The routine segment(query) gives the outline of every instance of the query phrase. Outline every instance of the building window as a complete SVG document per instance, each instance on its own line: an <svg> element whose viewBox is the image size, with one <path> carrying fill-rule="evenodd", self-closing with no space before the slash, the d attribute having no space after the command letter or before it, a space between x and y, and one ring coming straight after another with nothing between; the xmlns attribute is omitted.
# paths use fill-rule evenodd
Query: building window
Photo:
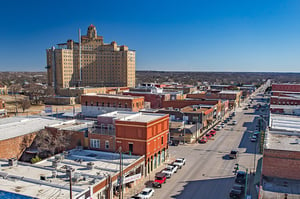
<svg viewBox="0 0 300 199"><path fill-rule="evenodd" d="M162 146L164 142L163 137L162 135L161 140L161 141Z"/></svg>
<svg viewBox="0 0 300 199"><path fill-rule="evenodd" d="M129 152L132 153L133 153L133 144L129 144Z"/></svg>
<svg viewBox="0 0 300 199"><path fill-rule="evenodd" d="M85 105L88 106L88 102L86 100Z"/></svg>
<svg viewBox="0 0 300 199"><path fill-rule="evenodd" d="M105 142L105 149L109 149L109 141L107 139Z"/></svg>
<svg viewBox="0 0 300 199"><path fill-rule="evenodd" d="M124 107L127 108L127 103L125 103Z"/></svg>
<svg viewBox="0 0 300 199"><path fill-rule="evenodd" d="M108 101L107 106L108 107L110 107L110 103Z"/></svg>
<svg viewBox="0 0 300 199"><path fill-rule="evenodd" d="M90 139L90 147L93 148L100 148L100 140L98 139Z"/></svg>
<svg viewBox="0 0 300 199"><path fill-rule="evenodd" d="M104 107L104 104L106 103L102 102L102 107Z"/></svg>
<svg viewBox="0 0 300 199"><path fill-rule="evenodd" d="M120 109L122 106L120 102L118 106Z"/></svg>
<svg viewBox="0 0 300 199"><path fill-rule="evenodd" d="M99 102L96 102L96 106L99 106Z"/></svg>

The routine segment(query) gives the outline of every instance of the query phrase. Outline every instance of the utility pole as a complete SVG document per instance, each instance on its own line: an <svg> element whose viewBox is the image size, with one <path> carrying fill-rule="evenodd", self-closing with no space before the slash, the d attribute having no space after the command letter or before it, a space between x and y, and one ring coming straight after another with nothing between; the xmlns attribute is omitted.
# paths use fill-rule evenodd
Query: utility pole
<svg viewBox="0 0 300 199"><path fill-rule="evenodd" d="M70 193L70 199L72 199L72 168L70 167L68 168L67 168L66 172L69 177L69 185L70 189L69 187Z"/></svg>
<svg viewBox="0 0 300 199"><path fill-rule="evenodd" d="M246 168L246 177L245 190L245 196L244 194L245 198L246 199L247 199L247 189L248 183L247 185L248 175L248 168Z"/></svg>
<svg viewBox="0 0 300 199"><path fill-rule="evenodd" d="M122 148L120 145L119 149L120 157L120 163L119 167L120 165L120 169L119 184L119 199L123 198L123 190L122 192L123 188L122 189L123 185L122 182L123 184L122 173ZM122 197L121 195L122 193Z"/></svg>

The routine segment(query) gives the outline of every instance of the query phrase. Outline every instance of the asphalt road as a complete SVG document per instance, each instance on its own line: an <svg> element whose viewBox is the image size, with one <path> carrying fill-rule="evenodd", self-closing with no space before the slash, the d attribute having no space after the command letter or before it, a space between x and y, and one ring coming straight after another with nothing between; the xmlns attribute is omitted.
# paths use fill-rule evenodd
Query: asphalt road
<svg viewBox="0 0 300 199"><path fill-rule="evenodd" d="M156 189L153 198L162 199L167 198L190 199L197 199L201 198L208 199L220 199L229 198L229 193L231 188L234 183L234 176L233 171L236 163L240 163L240 170L246 170L241 167L248 168L249 171L253 169L261 155L257 154L255 159L255 152L258 152L259 143L251 142L250 139L251 135L256 128L258 116L261 114L253 109L245 110L241 108L236 110L236 115L232 120L237 120L237 125L232 126L227 125L222 130L218 131L216 136L212 137L212 140L205 144L190 144L175 146L170 146L169 150L171 158L186 157L186 165L169 179L166 182L161 189ZM233 149L238 149L239 155L237 159L229 159L228 154Z"/></svg>

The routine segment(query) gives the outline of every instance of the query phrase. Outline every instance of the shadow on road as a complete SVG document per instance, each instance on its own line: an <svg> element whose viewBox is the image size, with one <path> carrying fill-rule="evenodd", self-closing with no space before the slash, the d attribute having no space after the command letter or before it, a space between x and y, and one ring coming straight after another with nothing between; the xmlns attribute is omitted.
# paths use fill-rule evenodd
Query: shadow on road
<svg viewBox="0 0 300 199"><path fill-rule="evenodd" d="M239 145L238 148L244 148L246 149L245 153L249 153L253 154L258 152L257 147L257 146L256 142L251 142L250 140L253 132L256 131L257 127L257 121L258 117L256 117L250 122L244 122L243 127L246 127L246 129L241 140Z"/></svg>
<svg viewBox="0 0 300 199"><path fill-rule="evenodd" d="M191 181L182 182L182 183L186 183L183 190L179 193L175 195L171 196L171 198L182 199L211 199L209 198L218 199L224 199L229 198L229 193L232 186L234 182L234 176L231 177L214 179Z"/></svg>

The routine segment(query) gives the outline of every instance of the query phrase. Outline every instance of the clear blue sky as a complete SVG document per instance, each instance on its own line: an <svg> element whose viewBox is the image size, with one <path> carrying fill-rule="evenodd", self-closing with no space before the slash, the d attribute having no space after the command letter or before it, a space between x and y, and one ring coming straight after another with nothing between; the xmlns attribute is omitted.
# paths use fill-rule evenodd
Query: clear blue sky
<svg viewBox="0 0 300 199"><path fill-rule="evenodd" d="M0 11L0 71L45 71L46 59L45 49L69 39L77 40L77 32L79 27L85 35L88 26L93 23L97 28L98 34L103 36L106 44L115 41L120 45L126 45L136 50L136 70L211 71L269 71L300 72L300 0L238 0L234 1L226 0L215 1L211 0L186 1L166 0L153 0L149 1L139 0L89 1L37 0L12 0L1 2Z"/></svg>

